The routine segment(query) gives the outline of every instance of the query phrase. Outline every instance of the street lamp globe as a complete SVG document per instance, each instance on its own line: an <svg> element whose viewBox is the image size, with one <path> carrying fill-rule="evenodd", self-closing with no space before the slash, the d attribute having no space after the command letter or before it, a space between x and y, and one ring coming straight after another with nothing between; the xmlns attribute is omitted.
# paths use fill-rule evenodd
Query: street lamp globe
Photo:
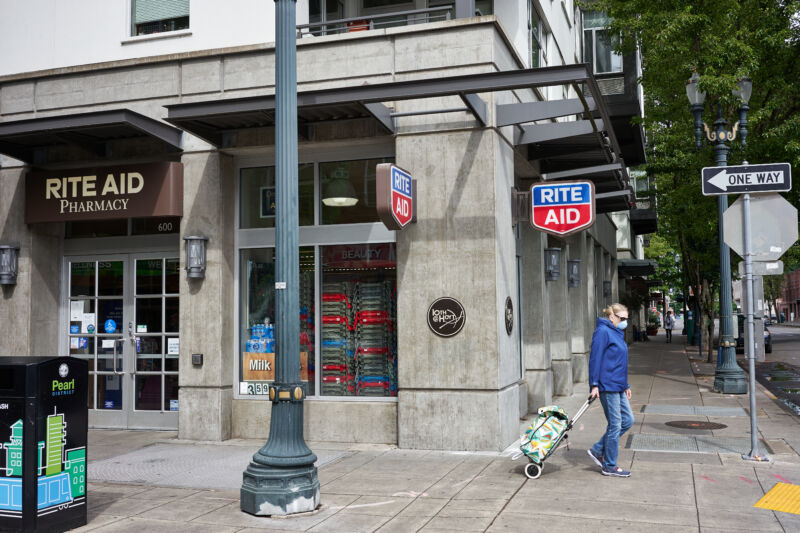
<svg viewBox="0 0 800 533"><path fill-rule="evenodd" d="M737 88L733 89L732 92L733 95L741 99L742 103L748 104L752 93L752 80L746 77L742 77L737 82Z"/></svg>
<svg viewBox="0 0 800 533"><path fill-rule="evenodd" d="M696 70L694 71L691 77L686 84L686 94L691 106L701 106L705 103L706 93L699 90L699 86L698 83L700 78Z"/></svg>

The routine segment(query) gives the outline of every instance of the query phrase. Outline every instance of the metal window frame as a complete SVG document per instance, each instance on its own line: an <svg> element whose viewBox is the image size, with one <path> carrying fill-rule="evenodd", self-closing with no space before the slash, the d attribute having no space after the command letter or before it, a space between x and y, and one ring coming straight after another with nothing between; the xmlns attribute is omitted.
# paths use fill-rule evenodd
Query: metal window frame
<svg viewBox="0 0 800 533"><path fill-rule="evenodd" d="M302 146L297 164L314 163L314 225L299 227L299 247L313 247L315 256L314 294L315 301L319 299L322 285L321 247L345 244L365 244L396 243L396 232L387 229L381 222L370 223L327 225L321 225L320 193L319 189L321 177L319 171L320 164L344 160L395 157L395 146L392 138L391 142L370 142L328 147L321 150L313 146ZM234 211L236 226L234 240L235 257L234 268L234 289L236 301L233 317L237 332L233 341L233 354L239 354L241 327L241 294L243 281L241 277L241 250L260 248L270 248L275 246L275 228L243 229L239 227L241 183L240 176L241 169L262 166L275 166L274 147L259 155L237 157L234 164L236 205ZM307 397L311 401L338 402L380 402L397 403L397 397L373 397L321 396L320 373L315 371L314 394ZM267 396L240 395L239 384L243 382L240 368L241 356L233 357L234 400L269 401ZM321 356L321 315L317 312L315 319L314 358Z"/></svg>

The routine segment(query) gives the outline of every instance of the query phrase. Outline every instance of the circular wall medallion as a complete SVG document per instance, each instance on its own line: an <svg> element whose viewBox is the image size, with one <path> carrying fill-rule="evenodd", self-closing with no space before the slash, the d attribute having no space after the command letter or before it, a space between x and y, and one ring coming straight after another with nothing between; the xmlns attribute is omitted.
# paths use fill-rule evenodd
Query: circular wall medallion
<svg viewBox="0 0 800 533"><path fill-rule="evenodd" d="M727 427L726 425L717 423L702 421L671 421L664 424L673 427L684 429L709 430L714 430L723 429Z"/></svg>
<svg viewBox="0 0 800 533"><path fill-rule="evenodd" d="M464 308L461 303L453 298L447 297L443 297L434 301L429 307L427 319L429 327L434 334L443 337L451 337L457 334L463 329L466 318Z"/></svg>
<svg viewBox="0 0 800 533"><path fill-rule="evenodd" d="M513 328L514 319L513 310L513 304L511 298L507 296L505 304L505 325L508 336L512 334Z"/></svg>

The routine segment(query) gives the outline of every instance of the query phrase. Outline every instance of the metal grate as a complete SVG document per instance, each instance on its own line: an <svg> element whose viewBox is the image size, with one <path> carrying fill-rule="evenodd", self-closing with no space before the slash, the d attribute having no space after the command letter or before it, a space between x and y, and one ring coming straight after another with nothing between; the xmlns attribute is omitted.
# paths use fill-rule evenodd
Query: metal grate
<svg viewBox="0 0 800 533"><path fill-rule="evenodd" d="M705 453L738 453L743 454L749 452L751 444L749 437L715 437L643 434L634 434L628 439L627 448L637 451L672 452ZM764 441L759 441L764 450L768 449Z"/></svg>
<svg viewBox="0 0 800 533"><path fill-rule="evenodd" d="M649 404L644 406L642 411L646 414L686 415L709 416L747 416L747 412L741 407L732 408L722 407L681 405Z"/></svg>

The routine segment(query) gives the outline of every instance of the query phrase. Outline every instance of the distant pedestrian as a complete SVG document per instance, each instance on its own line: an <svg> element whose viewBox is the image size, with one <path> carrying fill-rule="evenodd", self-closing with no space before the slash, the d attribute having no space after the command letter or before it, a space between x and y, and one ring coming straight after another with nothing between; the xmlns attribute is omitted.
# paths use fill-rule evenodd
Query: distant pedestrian
<svg viewBox="0 0 800 533"><path fill-rule="evenodd" d="M630 473L617 465L618 451L620 437L633 426L634 419L630 405L631 391L628 381L628 350L623 331L627 327L628 309L622 304L616 303L603 310L607 318L598 318L592 341L589 365L590 397L599 397L608 423L606 431L602 438L589 449L588 453L594 462L601 467L601 473L606 476L629 477Z"/></svg>
<svg viewBox="0 0 800 533"><path fill-rule="evenodd" d="M666 342L671 344L672 340L672 331L674 327L675 321L674 317L671 310L667 310L667 315L665 320Z"/></svg>

